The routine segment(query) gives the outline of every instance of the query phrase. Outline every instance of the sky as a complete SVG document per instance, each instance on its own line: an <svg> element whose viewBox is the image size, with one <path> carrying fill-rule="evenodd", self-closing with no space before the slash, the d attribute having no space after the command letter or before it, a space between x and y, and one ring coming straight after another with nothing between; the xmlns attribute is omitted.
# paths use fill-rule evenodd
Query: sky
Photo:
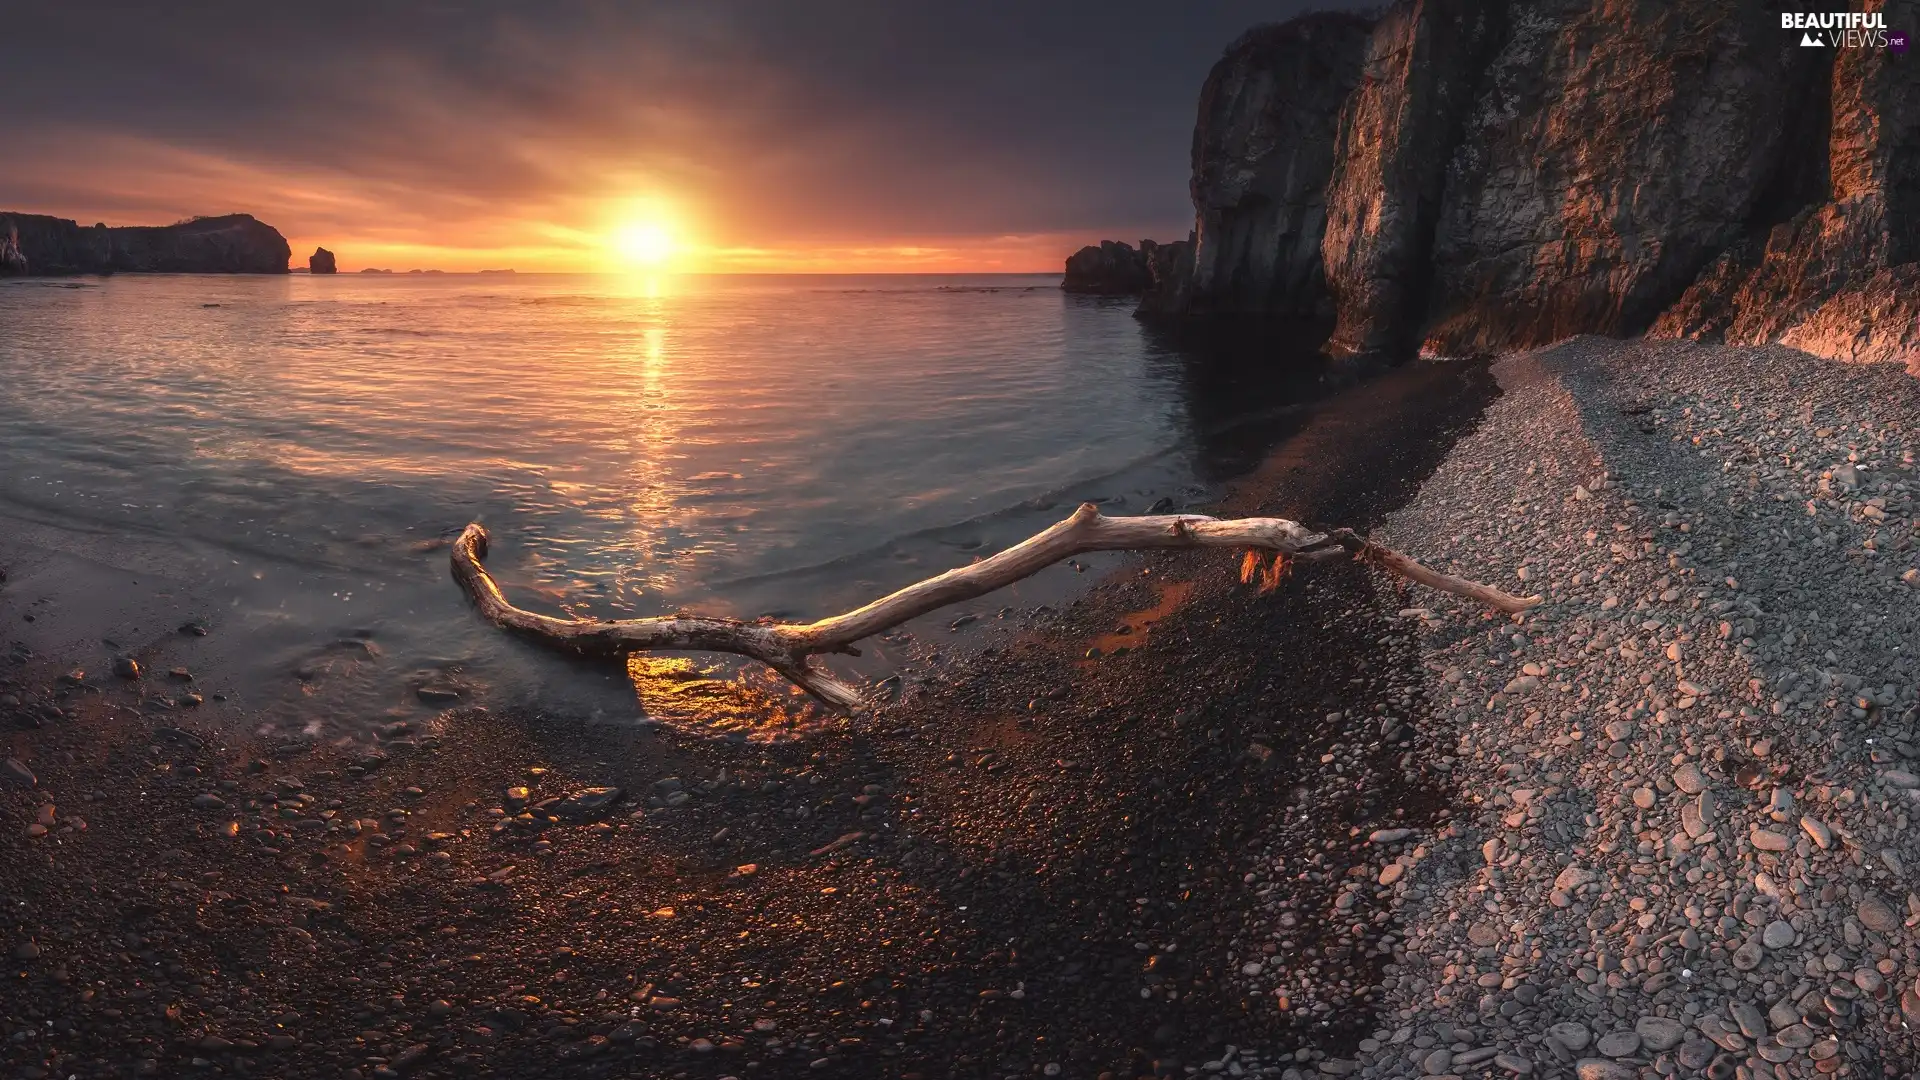
<svg viewBox="0 0 1920 1080"><path fill-rule="evenodd" d="M1200 86L1225 45L1249 26L1340 3L1027 0L704 0L677 4L556 0L330 0L326 4L63 2L20 5L0 42L0 209L119 224L159 224L198 214L250 212L288 235L297 268L319 244L337 253L342 271L367 267L594 271L662 257L671 269L719 272L1057 271L1072 249L1103 239L1181 239L1191 226L1187 157Z"/></svg>

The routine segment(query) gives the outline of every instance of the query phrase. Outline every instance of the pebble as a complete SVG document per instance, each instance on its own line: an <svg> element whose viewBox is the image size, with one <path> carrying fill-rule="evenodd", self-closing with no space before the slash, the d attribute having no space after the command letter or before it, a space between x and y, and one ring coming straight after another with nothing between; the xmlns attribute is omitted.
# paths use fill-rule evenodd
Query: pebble
<svg viewBox="0 0 1920 1080"><path fill-rule="evenodd" d="M1637 1021L1634 1029L1647 1049L1656 1052L1662 1052L1678 1046L1685 1037L1686 1029L1678 1020L1656 1016L1644 1016Z"/></svg>
<svg viewBox="0 0 1920 1080"><path fill-rule="evenodd" d="M1575 1074L1578 1080L1638 1080L1638 1070L1615 1061L1602 1058L1584 1058L1575 1062Z"/></svg>
<svg viewBox="0 0 1920 1080"><path fill-rule="evenodd" d="M1755 827L1751 830L1749 839L1753 847L1762 851L1777 852L1784 852L1791 849L1791 842L1786 835L1777 831Z"/></svg>
<svg viewBox="0 0 1920 1080"><path fill-rule="evenodd" d="M1689 762L1680 766L1672 775L1672 781L1679 790L1689 795L1697 795L1706 790L1708 783L1706 776L1696 763Z"/></svg>
<svg viewBox="0 0 1920 1080"><path fill-rule="evenodd" d="M1766 1019L1759 1009L1747 1002L1737 1000L1729 1003L1729 1011L1742 1034L1751 1039L1756 1039L1767 1034L1768 1030Z"/></svg>
<svg viewBox="0 0 1920 1080"><path fill-rule="evenodd" d="M1802 1024L1797 1023L1780 1028L1774 1037L1781 1045L1795 1049L1804 1049L1811 1046L1815 1039L1813 1031Z"/></svg>
<svg viewBox="0 0 1920 1080"><path fill-rule="evenodd" d="M1630 1056L1640 1049L1642 1041L1641 1036L1633 1031L1616 1031L1601 1036L1594 1044L1597 1052L1610 1058L1621 1058Z"/></svg>
<svg viewBox="0 0 1920 1080"><path fill-rule="evenodd" d="M1554 1039L1571 1051L1576 1053L1586 1048L1591 1040L1591 1033L1587 1027L1577 1022L1568 1021L1554 1024L1547 1028L1546 1034Z"/></svg>
<svg viewBox="0 0 1920 1080"><path fill-rule="evenodd" d="M1876 896L1869 896L1862 900L1856 910L1856 914L1861 924L1870 930L1880 933L1890 933L1900 928L1903 920L1885 901Z"/></svg>
<svg viewBox="0 0 1920 1080"><path fill-rule="evenodd" d="M1832 844L1832 831L1824 822L1809 816L1802 816L1800 823L1802 828L1816 846L1823 850L1830 849Z"/></svg>
<svg viewBox="0 0 1920 1080"><path fill-rule="evenodd" d="M1705 1067L1716 1056L1716 1047L1710 1042L1703 1039L1693 1038L1682 1042L1675 1053L1676 1060L1685 1068L1697 1070Z"/></svg>
<svg viewBox="0 0 1920 1080"><path fill-rule="evenodd" d="M1378 829L1369 835L1369 843L1382 845L1397 843L1405 840L1412 835L1412 830L1407 828Z"/></svg>
<svg viewBox="0 0 1920 1080"><path fill-rule="evenodd" d="M1795 938L1795 931L1790 922L1776 919L1768 923L1763 932L1762 943L1767 949L1778 950L1791 945Z"/></svg>
<svg viewBox="0 0 1920 1080"><path fill-rule="evenodd" d="M15 758L8 757L0 761L0 781L30 788L37 786L37 777L26 765Z"/></svg>
<svg viewBox="0 0 1920 1080"><path fill-rule="evenodd" d="M624 790L618 787L590 787L574 792L561 801L554 809L561 817L574 818L584 818L606 813L624 798Z"/></svg>
<svg viewBox="0 0 1920 1080"><path fill-rule="evenodd" d="M115 675L126 680L138 680L142 674L141 666L134 658L125 656L114 659L112 666L112 670Z"/></svg>

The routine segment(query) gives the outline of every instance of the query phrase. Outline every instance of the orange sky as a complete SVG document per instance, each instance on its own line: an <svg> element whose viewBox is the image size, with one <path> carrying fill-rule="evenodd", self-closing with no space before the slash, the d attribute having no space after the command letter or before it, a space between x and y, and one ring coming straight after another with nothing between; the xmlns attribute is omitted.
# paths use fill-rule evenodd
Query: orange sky
<svg viewBox="0 0 1920 1080"><path fill-rule="evenodd" d="M702 182L701 171L723 171L700 165L650 175L624 160L604 160L592 149L545 146L518 150L533 158L572 153L575 166L563 177L548 178L508 203L450 188L432 193L353 170L253 161L212 148L185 146L143 136L57 132L20 139L51 198L14 195L0 198L0 208L118 225L163 223L202 213L249 212L280 229L289 241L297 269L317 246L335 251L342 272L370 268L464 271L508 267L527 272L618 271L633 268L617 241L622 229L645 223L672 237L664 270L701 273L1058 272L1066 253L1117 234L1109 228L983 234L924 232L870 236L837 207L827 221L812 221L804 203L770 204L755 192ZM707 151L721 162L735 150L720 144Z"/></svg>
<svg viewBox="0 0 1920 1080"><path fill-rule="evenodd" d="M1116 0L1093 7L986 0L950 5L868 0L723 0L626 6L583 0L468 0L458 5L339 0L324 5L26 5L1 41L0 208L118 225L163 223L195 215L249 212L287 235L299 268L317 245L336 252L341 269L599 271L621 267L610 240L636 220L666 229L676 249L666 268L697 272L1057 272L1073 249L1104 239L1181 239L1191 225L1186 163L1199 87L1223 46L1253 21L1289 15L1303 0L1218 0L1189 7L1156 0Z"/></svg>

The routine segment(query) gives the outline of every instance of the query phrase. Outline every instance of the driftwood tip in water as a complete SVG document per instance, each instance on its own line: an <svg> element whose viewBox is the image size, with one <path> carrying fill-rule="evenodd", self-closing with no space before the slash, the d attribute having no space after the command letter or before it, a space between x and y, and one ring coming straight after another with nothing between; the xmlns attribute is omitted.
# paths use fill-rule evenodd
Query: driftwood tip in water
<svg viewBox="0 0 1920 1080"><path fill-rule="evenodd" d="M1277 563L1264 580L1273 583L1297 558L1312 561L1345 553L1408 580L1476 601L1501 612L1516 613L1540 602L1541 597L1516 597L1494 588L1432 570L1405 555L1341 529L1324 534L1282 518L1218 519L1200 515L1107 517L1085 502L1069 518L998 554L908 586L853 611L807 624L781 624L685 614L626 620L556 618L527 611L511 604L483 564L488 549L488 531L478 523L468 525L452 546L452 574L485 619L507 630L563 652L614 658L640 651L663 650L724 652L758 659L835 711L851 714L865 705L863 694L812 662L816 655L852 651L853 644L934 610L997 590L1071 556L1099 551L1219 547L1274 554Z"/></svg>

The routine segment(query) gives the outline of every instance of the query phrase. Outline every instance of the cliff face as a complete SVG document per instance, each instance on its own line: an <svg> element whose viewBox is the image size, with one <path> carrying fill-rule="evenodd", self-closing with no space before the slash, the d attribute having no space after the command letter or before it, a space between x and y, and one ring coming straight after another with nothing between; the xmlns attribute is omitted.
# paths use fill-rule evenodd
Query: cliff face
<svg viewBox="0 0 1920 1080"><path fill-rule="evenodd" d="M83 227L70 220L41 215L0 213L0 230L10 226L17 231L19 254L25 258L27 273L47 275L114 272L201 273L286 273L291 252L287 241L276 230L245 214L197 219L176 225L153 227Z"/></svg>
<svg viewBox="0 0 1920 1080"><path fill-rule="evenodd" d="M1841 50L1831 70L1831 133L1819 157L1829 177L1824 202L1807 207L1791 219L1729 248L1654 324L1650 336L1702 338L1746 345L1777 341L1820 354L1855 361L1920 360L1920 74L1888 49ZM1920 1L1897 0L1884 5L1890 27L1912 25L1920 13Z"/></svg>
<svg viewBox="0 0 1920 1080"><path fill-rule="evenodd" d="M1338 317L1328 348L1337 353L1468 352L1534 346L1577 333L1686 335L1742 342L1781 341L1850 360L1916 353L1910 286L1920 271L1920 64L1884 48L1801 48L1769 0L1399 0L1373 25L1313 15L1238 41L1209 75L1196 124L1193 189L1197 238L1190 275L1157 274L1142 314L1204 315L1227 310L1290 317L1332 307ZM1920 25L1920 0L1865 0L1892 29ZM1889 314L1864 330L1853 322L1877 306ZM1317 232L1318 258L1301 245Z"/></svg>
<svg viewBox="0 0 1920 1080"><path fill-rule="evenodd" d="M1373 29L1366 47L1363 81L1345 102L1339 119L1335 169L1327 189L1328 224L1321 246L1330 288L1337 302L1338 320L1330 345L1343 354L1396 350L1424 306L1430 279L1429 265L1435 227L1440 217L1448 157L1457 144L1485 60L1505 29L1501 6L1474 0L1422 0L1391 8Z"/></svg>
<svg viewBox="0 0 1920 1080"><path fill-rule="evenodd" d="M1515 7L1511 38L1484 76L1481 97L1453 159L1433 254L1434 288L1427 342L1437 350L1459 352L1539 344L1577 333L1628 334L1641 332L1715 257L1779 207L1768 202L1797 160L1788 153L1800 110L1824 97L1819 89L1831 51L1799 48L1783 35L1765 0L1671 0L1662 4L1562 0Z"/></svg>
<svg viewBox="0 0 1920 1080"><path fill-rule="evenodd" d="M1332 313L1319 250L1326 223L1326 187L1333 168L1340 106L1359 80L1369 22L1349 15L1318 14L1251 31L1231 46L1205 82L1193 142L1191 192L1196 211L1191 274L1176 308L1159 290L1148 294L1145 309L1191 313L1251 313L1314 317Z"/></svg>

